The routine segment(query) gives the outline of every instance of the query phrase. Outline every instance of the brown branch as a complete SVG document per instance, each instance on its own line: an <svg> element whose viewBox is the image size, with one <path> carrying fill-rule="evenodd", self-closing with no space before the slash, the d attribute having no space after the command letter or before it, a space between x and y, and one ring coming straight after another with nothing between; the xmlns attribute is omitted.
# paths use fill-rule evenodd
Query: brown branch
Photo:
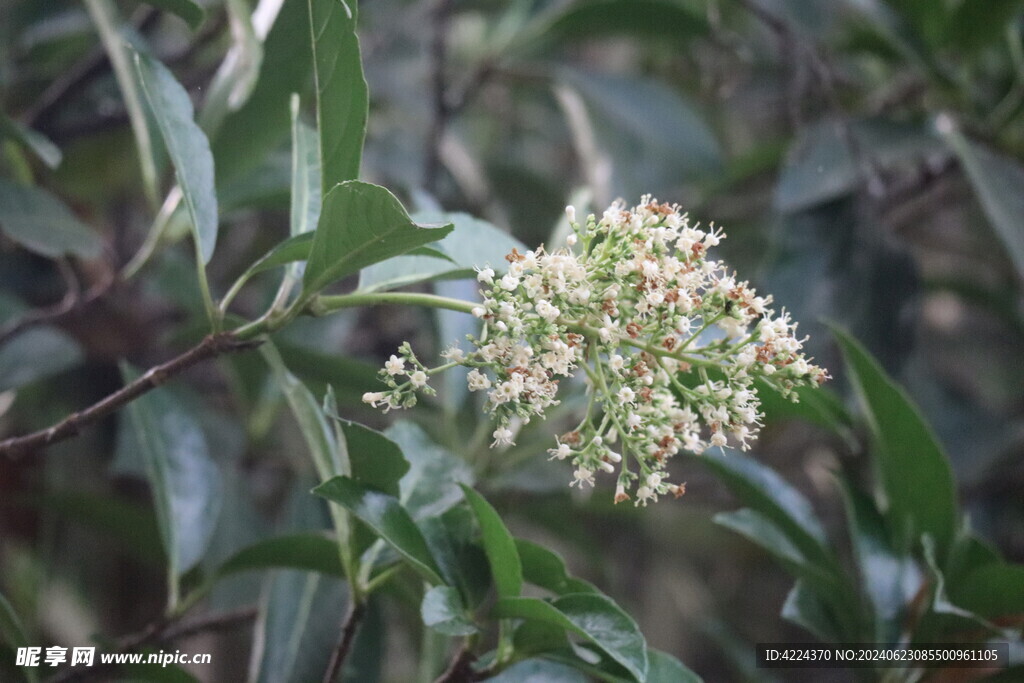
<svg viewBox="0 0 1024 683"><path fill-rule="evenodd" d="M109 269L102 280L83 293L73 270L65 259L56 262L66 285L66 292L61 301L51 306L34 310L0 328L0 346L24 331L33 327L54 322L85 307L105 294L114 282L114 271Z"/></svg>
<svg viewBox="0 0 1024 683"><path fill-rule="evenodd" d="M357 632L366 612L366 602L351 600L349 610L342 625L340 638L338 644L333 653L327 670L323 679L324 683L334 683L342 669L345 661L351 650Z"/></svg>
<svg viewBox="0 0 1024 683"><path fill-rule="evenodd" d="M148 645L172 643L198 634L224 631L252 621L257 615L257 610L254 606L236 610L206 615L186 621L175 621L164 618L156 621L137 633L126 636L118 640L114 653L127 653ZM88 668L66 669L50 680L49 683L67 683L105 676L118 668L119 664L98 664Z"/></svg>
<svg viewBox="0 0 1024 683"><path fill-rule="evenodd" d="M76 435L85 427L116 411L128 403L202 361L222 354L240 351L255 347L261 342L257 340L240 340L230 331L207 336L200 343L173 359L152 368L138 378L84 410L75 413L48 428L23 436L10 438L0 443L0 456L6 455L14 458L32 450L41 448Z"/></svg>
<svg viewBox="0 0 1024 683"><path fill-rule="evenodd" d="M472 669L471 665L476 660L470 648L467 644L461 648L451 662L448 668L436 679L434 683L469 683L481 679Z"/></svg>

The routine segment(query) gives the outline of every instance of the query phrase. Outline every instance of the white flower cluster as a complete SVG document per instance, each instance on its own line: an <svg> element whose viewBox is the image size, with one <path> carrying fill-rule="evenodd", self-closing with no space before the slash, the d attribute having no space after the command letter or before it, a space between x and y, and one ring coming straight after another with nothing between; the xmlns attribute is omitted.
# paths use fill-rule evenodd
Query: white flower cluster
<svg viewBox="0 0 1024 683"><path fill-rule="evenodd" d="M725 235L719 230L698 228L676 207L645 197L631 210L618 201L599 218L591 215L580 225L571 206L566 210L573 229L567 248L508 254L508 271L499 278L490 267L478 271L484 301L471 312L484 323L480 338L471 338L472 352L453 347L444 353L448 363L428 371L405 344L381 371L390 391L365 394L364 401L387 408L414 405L417 391L429 391L427 376L455 365L469 366L468 389L487 392L486 407L498 422L492 446L511 446L515 422L527 422L555 404L559 380L583 368L591 401L578 427L558 438L550 456L575 464L573 486L593 485L595 473L617 473L616 503L634 497L640 506L667 494L682 495L685 486L667 482L666 463L681 448L695 453L732 444L746 450L760 428L762 414L754 382L757 377L793 400L798 385L817 385L829 378L827 372L806 360L793 321L769 308L771 297L762 297L707 254Z"/></svg>

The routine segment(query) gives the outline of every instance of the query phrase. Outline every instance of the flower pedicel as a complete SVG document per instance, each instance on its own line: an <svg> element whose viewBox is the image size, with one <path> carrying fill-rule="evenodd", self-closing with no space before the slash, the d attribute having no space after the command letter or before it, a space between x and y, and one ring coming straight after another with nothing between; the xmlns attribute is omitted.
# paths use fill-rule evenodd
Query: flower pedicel
<svg viewBox="0 0 1024 683"><path fill-rule="evenodd" d="M795 387L823 383L830 375L805 357L790 316L770 309L771 296L761 296L708 254L726 236L719 230L698 228L674 205L662 204L645 195L638 206L629 209L617 201L599 219L592 214L579 224L572 206L566 209L572 229L567 248L509 253L507 273L500 277L488 266L477 271L484 301L471 312L483 322L479 338L469 337L473 350L451 347L443 354L448 363L427 369L405 343L380 372L388 390L364 394L363 401L387 409L416 405L417 392L434 395L427 378L456 365L469 367L468 389L487 392L486 408L497 422L491 447L512 445L514 420L528 421L556 403L559 381L581 370L586 374L589 399L586 413L576 428L557 438L550 457L573 462L575 469L570 486L594 485L597 473L618 473L615 500L644 504L666 494L682 495L685 486L667 482L666 461L682 448L695 453L732 444L746 450L757 435L763 415L754 382L758 378L796 402Z"/></svg>

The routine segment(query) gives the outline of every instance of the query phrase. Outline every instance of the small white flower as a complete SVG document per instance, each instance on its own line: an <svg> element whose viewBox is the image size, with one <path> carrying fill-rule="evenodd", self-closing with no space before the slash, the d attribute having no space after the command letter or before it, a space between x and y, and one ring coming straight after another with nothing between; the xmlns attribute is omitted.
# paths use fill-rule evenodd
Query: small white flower
<svg viewBox="0 0 1024 683"><path fill-rule="evenodd" d="M389 375L393 376L398 375L403 373L405 369L404 364L404 360L395 355L391 355L389 359L385 363L385 369Z"/></svg>
<svg viewBox="0 0 1024 683"><path fill-rule="evenodd" d="M491 387L491 383L487 376L480 372L478 369L474 368L468 373L467 378L468 390L473 391L485 390Z"/></svg>
<svg viewBox="0 0 1024 683"><path fill-rule="evenodd" d="M627 387L622 387L618 393L618 397L621 402L627 404L632 404L635 402L635 398L636 394L631 388Z"/></svg>
<svg viewBox="0 0 1024 683"><path fill-rule="evenodd" d="M549 449L548 453L552 455L551 459L563 460L571 456L573 452L569 445L564 443L559 443L557 448Z"/></svg>
<svg viewBox="0 0 1024 683"><path fill-rule="evenodd" d="M500 286L507 291L514 291L519 285L519 279L510 273L502 277L500 281Z"/></svg>
<svg viewBox="0 0 1024 683"><path fill-rule="evenodd" d="M646 479L647 486L656 491L661 484L662 480L662 475L656 472L650 474Z"/></svg>
<svg viewBox="0 0 1024 683"><path fill-rule="evenodd" d="M536 303L535 309L537 314L549 322L554 322L562 312L558 308L554 306L548 301L542 299Z"/></svg>
<svg viewBox="0 0 1024 683"><path fill-rule="evenodd" d="M646 507L649 500L657 501L657 493L647 486L645 485L639 487L637 490L637 498L636 505Z"/></svg>
<svg viewBox="0 0 1024 683"><path fill-rule="evenodd" d="M385 392L365 392L362 397L362 401L375 407L384 402L385 402Z"/></svg>
<svg viewBox="0 0 1024 683"><path fill-rule="evenodd" d="M427 374L421 370L417 370L409 375L410 384L415 388L420 388L426 385L427 381Z"/></svg>
<svg viewBox="0 0 1024 683"><path fill-rule="evenodd" d="M498 427L492 434L494 441L492 442L491 447L499 447L513 445L513 434L511 430L506 427Z"/></svg>
<svg viewBox="0 0 1024 683"><path fill-rule="evenodd" d="M723 432L719 431L715 431L712 435L709 441L712 446L721 447L725 447L727 444L727 438Z"/></svg>
<svg viewBox="0 0 1024 683"><path fill-rule="evenodd" d="M584 484L595 485L594 476L594 471L584 466L579 466L574 473L574 480L569 486L577 485L582 489Z"/></svg>
<svg viewBox="0 0 1024 683"><path fill-rule="evenodd" d="M566 238L566 242L569 247L572 247L576 245L578 240L577 235L571 232Z"/></svg>
<svg viewBox="0 0 1024 683"><path fill-rule="evenodd" d="M493 284L493 280L495 272L492 268L486 267L477 271L477 281L487 284Z"/></svg>
<svg viewBox="0 0 1024 683"><path fill-rule="evenodd" d="M471 309L471 313L474 317L479 318L483 318L486 314L486 309L481 306L476 306Z"/></svg>
<svg viewBox="0 0 1024 683"><path fill-rule="evenodd" d="M641 425L643 421L640 415L634 412L627 416L626 421L626 426L629 431L633 431Z"/></svg>

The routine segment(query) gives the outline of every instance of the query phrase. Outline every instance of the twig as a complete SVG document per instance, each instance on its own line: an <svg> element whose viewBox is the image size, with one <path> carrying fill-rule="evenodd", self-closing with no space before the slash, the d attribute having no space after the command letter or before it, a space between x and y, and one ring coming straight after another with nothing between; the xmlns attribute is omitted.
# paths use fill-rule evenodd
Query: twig
<svg viewBox="0 0 1024 683"><path fill-rule="evenodd" d="M464 645L452 660L448 668L436 679L434 683L467 683L478 680L479 678L471 667L475 657L468 645Z"/></svg>
<svg viewBox="0 0 1024 683"><path fill-rule="evenodd" d="M202 633L216 632L230 629L253 620L257 614L255 606L236 610L207 615L186 621L176 621L165 619L158 620L137 633L126 636L118 640L115 652L120 653L130 652L150 644L169 643ZM66 669L50 680L49 683L67 683L103 676L118 668L119 664L100 664L87 668Z"/></svg>
<svg viewBox="0 0 1024 683"><path fill-rule="evenodd" d="M349 610L342 625L340 638L338 644L333 653L326 673L323 679L324 683L334 683L342 669L345 661L351 650L357 631L366 612L366 603L362 601L351 600Z"/></svg>
<svg viewBox="0 0 1024 683"><path fill-rule="evenodd" d="M83 294L78 280L69 263L63 259L56 262L62 277L66 284L66 291L61 301L51 306L34 310L0 328L0 345L29 328L44 324L52 323L88 305L105 294L113 284L114 275L112 270L108 270L103 279L91 287Z"/></svg>
<svg viewBox="0 0 1024 683"><path fill-rule="evenodd" d="M257 340L240 340L232 331L207 336L200 343L173 359L150 369L143 375L93 405L62 420L51 427L26 435L8 439L0 443L0 456L6 455L14 458L34 449L41 448L76 435L85 427L114 412L126 404L162 384L170 378L177 375L202 361L222 354L240 351L255 347L261 342Z"/></svg>

